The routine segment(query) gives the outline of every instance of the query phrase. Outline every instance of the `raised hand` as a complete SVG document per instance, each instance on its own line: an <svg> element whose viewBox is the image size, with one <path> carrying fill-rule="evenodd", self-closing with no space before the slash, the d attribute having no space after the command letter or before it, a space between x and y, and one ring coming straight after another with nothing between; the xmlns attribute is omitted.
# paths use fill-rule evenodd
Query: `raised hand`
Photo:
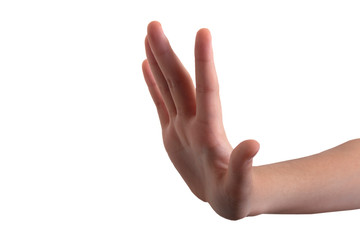
<svg viewBox="0 0 360 240"><path fill-rule="evenodd" d="M175 54L162 30L160 23L152 21L148 26L148 31L145 41L146 59L142 66L145 80L152 98L156 106L160 121L165 149L174 165L193 193L202 200L208 202L219 215L229 219L239 219L247 216L252 213L254 195L252 159L258 151L259 145L255 140L248 140L241 143L233 150L226 136L223 125L218 82L214 64L210 32L206 29L199 30L196 37L195 48L196 88L194 86L191 77Z"/></svg>

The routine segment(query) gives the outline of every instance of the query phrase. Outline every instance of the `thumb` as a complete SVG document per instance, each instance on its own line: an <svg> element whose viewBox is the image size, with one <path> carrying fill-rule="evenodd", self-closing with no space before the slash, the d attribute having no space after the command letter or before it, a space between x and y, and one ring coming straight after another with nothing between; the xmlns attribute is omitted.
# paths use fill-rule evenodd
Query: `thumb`
<svg viewBox="0 0 360 240"><path fill-rule="evenodd" d="M247 180L245 179L249 179L249 174L251 174L252 162L253 158L257 153L259 150L260 146L258 142L254 140L247 140L242 142L234 148L230 156L230 159L228 171L229 177L231 181L242 182Z"/></svg>

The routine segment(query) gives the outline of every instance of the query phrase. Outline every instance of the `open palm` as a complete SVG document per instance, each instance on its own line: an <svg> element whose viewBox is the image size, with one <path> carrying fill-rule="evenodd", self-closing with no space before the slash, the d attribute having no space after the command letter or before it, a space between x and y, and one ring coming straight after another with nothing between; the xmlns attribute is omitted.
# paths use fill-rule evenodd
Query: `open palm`
<svg viewBox="0 0 360 240"><path fill-rule="evenodd" d="M145 79L159 115L165 149L174 165L193 193L203 201L207 201L218 214L229 219L238 219L247 216L251 210L253 190L253 182L252 159L258 151L259 145L255 140L248 140L241 143L233 150L226 136L223 125L218 83L213 58L210 32L206 29L199 30L196 37L195 50L196 89L190 76L172 49L158 22L151 22L148 26L148 32L145 42L147 60L143 61L143 70Z"/></svg>

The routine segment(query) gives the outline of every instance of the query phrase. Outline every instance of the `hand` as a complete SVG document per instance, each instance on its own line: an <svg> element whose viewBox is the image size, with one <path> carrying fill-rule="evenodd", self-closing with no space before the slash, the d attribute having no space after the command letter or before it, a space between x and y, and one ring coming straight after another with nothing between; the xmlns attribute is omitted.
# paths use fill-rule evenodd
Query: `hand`
<svg viewBox="0 0 360 240"><path fill-rule="evenodd" d="M162 129L162 134L165 148L172 162L193 193L202 200L208 202L217 213L226 218L235 220L248 216L253 208L254 177L252 163L252 159L259 150L259 144L253 140L248 140L241 143L233 150L226 136L223 125L218 82L214 64L210 32L206 29L199 30L196 37L195 48L196 90L190 76L172 49L158 22L151 22L148 26L148 31L145 41L145 45L147 60L144 61L142 66L145 80L157 109Z"/></svg>

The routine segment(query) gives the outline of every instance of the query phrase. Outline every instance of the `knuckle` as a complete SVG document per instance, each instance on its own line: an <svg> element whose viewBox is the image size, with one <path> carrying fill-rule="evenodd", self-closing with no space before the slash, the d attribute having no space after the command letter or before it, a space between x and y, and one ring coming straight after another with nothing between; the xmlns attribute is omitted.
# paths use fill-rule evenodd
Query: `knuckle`
<svg viewBox="0 0 360 240"><path fill-rule="evenodd" d="M172 77L167 76L166 79L166 81L168 85L169 89L174 89L175 87L175 83Z"/></svg>
<svg viewBox="0 0 360 240"><path fill-rule="evenodd" d="M210 86L212 85L201 84L197 84L196 89L197 93L218 93L219 91L219 87L216 85Z"/></svg>

